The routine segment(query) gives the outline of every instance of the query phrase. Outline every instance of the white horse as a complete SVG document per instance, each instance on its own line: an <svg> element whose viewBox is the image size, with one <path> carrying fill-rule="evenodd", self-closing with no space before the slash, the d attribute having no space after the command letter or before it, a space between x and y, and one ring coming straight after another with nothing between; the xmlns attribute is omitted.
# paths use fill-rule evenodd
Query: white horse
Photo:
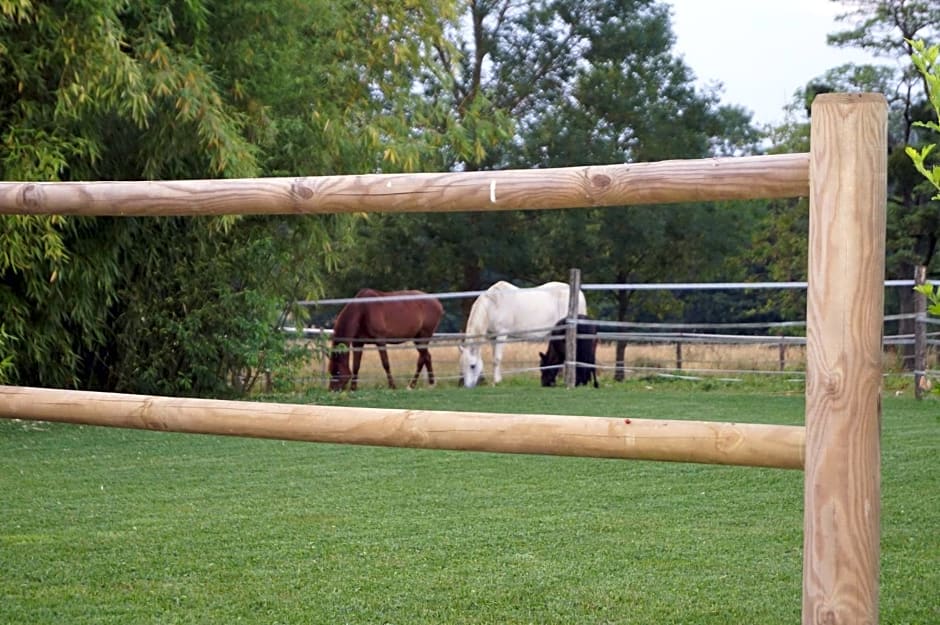
<svg viewBox="0 0 940 625"><path fill-rule="evenodd" d="M530 340L541 340L548 336L557 321L568 314L570 286L561 282L549 282L533 288L520 288L504 281L498 281L477 298L472 306L465 332L464 342L459 348L459 361L463 385L469 388L476 386L483 374L482 343L489 339L493 358L493 384L502 381L501 362L505 343L509 337ZM578 314L586 314L586 301L583 293L579 292Z"/></svg>

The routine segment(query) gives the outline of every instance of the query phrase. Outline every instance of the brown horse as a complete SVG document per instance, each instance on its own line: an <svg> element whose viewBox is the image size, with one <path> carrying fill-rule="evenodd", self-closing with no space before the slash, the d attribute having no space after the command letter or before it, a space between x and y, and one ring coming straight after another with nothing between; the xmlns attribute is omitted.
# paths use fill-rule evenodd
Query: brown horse
<svg viewBox="0 0 940 625"><path fill-rule="evenodd" d="M390 389L395 387L385 347L389 343L400 343L413 340L419 353L416 371L409 385L412 389L419 378L422 367L426 367L429 385L434 385L434 379L431 356L428 350L428 344L443 315L443 308L439 300L432 298L384 301L376 301L372 298L382 298L409 295L426 295L421 291L416 290L384 292L366 288L359 291L355 298L371 298L365 302L349 302L340 312L334 325L331 355L329 361L330 380L329 387L331 391L344 390L349 383L350 390L356 391L362 355L362 347L366 344L377 344ZM349 351L353 352L353 366L350 372ZM345 345L347 349L336 349L341 345Z"/></svg>

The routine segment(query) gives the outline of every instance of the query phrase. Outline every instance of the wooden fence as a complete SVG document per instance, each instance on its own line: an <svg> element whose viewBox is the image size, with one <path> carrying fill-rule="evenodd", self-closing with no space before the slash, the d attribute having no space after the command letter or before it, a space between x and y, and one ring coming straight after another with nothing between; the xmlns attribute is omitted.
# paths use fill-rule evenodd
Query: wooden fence
<svg viewBox="0 0 940 625"><path fill-rule="evenodd" d="M824 94L812 104L811 151L807 154L517 171L279 179L158 182L0 183L0 214L173 215L303 213L354 211L439 211L535 209L799 196L810 195L806 409L805 428L785 428L780 435L790 449L795 441L804 456L804 549L802 623L875 624L878 620L880 501L880 408L887 151L887 104L881 94ZM601 424L589 437L601 447L628 448L646 454L663 442L645 432L668 431L671 443L647 457L680 461L707 461L699 455L708 448L744 458L753 438L743 429L716 435L728 426L674 422L620 423L577 417L539 418L536 426L517 416L452 413L407 413L346 408L309 407L305 416L271 404L232 402L222 405L191 400L0 387L0 416L179 431L212 431L220 434L281 437L289 430L308 440L436 448L552 453L551 444L563 445L570 453L593 455L575 444L585 429ZM779 443L778 435L758 426L747 426L772 445ZM481 420L488 423L485 436L478 433ZM507 449L507 438L519 443Z"/></svg>

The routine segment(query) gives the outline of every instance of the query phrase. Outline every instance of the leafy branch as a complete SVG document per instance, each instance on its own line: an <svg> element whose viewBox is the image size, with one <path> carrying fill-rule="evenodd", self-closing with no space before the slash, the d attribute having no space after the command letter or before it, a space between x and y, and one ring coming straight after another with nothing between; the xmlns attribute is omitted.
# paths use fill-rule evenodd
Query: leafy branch
<svg viewBox="0 0 940 625"><path fill-rule="evenodd" d="M925 295L928 299L928 314L935 316L940 317L940 288L936 288L932 283L926 283L926 284L915 286L914 290Z"/></svg>
<svg viewBox="0 0 940 625"><path fill-rule="evenodd" d="M940 44L927 47L923 41L915 40L907 40L912 48L911 59L916 68L924 77L929 102L940 122L940 64L938 60L940 56ZM939 192L931 199L940 200L940 165L928 165L927 160L932 151L936 148L936 144L931 143L919 150L911 146L907 146L905 151L912 160L915 167ZM940 134L940 124L931 120L926 122L915 121L914 125L927 128Z"/></svg>
<svg viewBox="0 0 940 625"><path fill-rule="evenodd" d="M933 109L938 121L914 122L916 126L927 128L940 134L940 72L940 44L928 46L921 40L907 40L912 49L911 59L915 67L924 77L928 101ZM940 191L940 165L928 166L927 159L937 145L932 143L919 150L911 146L906 146L906 151L918 171L936 188ZM925 295L928 299L928 311L931 315L940 316L940 289L935 288L933 284L928 283L914 287L916 291ZM940 200L940 192L931 199Z"/></svg>

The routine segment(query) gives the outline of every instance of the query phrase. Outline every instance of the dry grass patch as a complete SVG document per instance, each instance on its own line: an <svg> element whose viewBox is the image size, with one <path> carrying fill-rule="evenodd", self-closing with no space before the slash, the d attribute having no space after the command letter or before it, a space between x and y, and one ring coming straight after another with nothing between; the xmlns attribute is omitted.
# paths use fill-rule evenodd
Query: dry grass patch
<svg viewBox="0 0 940 625"><path fill-rule="evenodd" d="M711 372L780 371L780 353L779 345L729 344L696 344L682 344L681 351L681 369L685 371ZM677 348L675 343L629 343L625 355L628 370L634 373L646 373L650 370L677 370ZM533 379L538 379L539 352L546 350L547 340L535 342L510 342L505 347L502 366L504 378L523 376ZM431 351L436 380L443 384L456 384L460 376L456 343L448 342L432 343ZM388 350L391 371L397 383L405 385L413 374L417 360L417 353L413 344L389 345ZM360 386L385 386L385 375L382 369L377 349L373 346L367 346L363 355L360 376ZM601 343L596 353L600 376L614 376L615 358L615 343ZM805 367L805 348L801 346L787 346L784 354L786 371L803 371ZM327 376L325 360L312 362L305 374L325 385ZM489 346L484 346L485 375L492 376L492 356ZM426 384L426 377L422 372L422 384Z"/></svg>

